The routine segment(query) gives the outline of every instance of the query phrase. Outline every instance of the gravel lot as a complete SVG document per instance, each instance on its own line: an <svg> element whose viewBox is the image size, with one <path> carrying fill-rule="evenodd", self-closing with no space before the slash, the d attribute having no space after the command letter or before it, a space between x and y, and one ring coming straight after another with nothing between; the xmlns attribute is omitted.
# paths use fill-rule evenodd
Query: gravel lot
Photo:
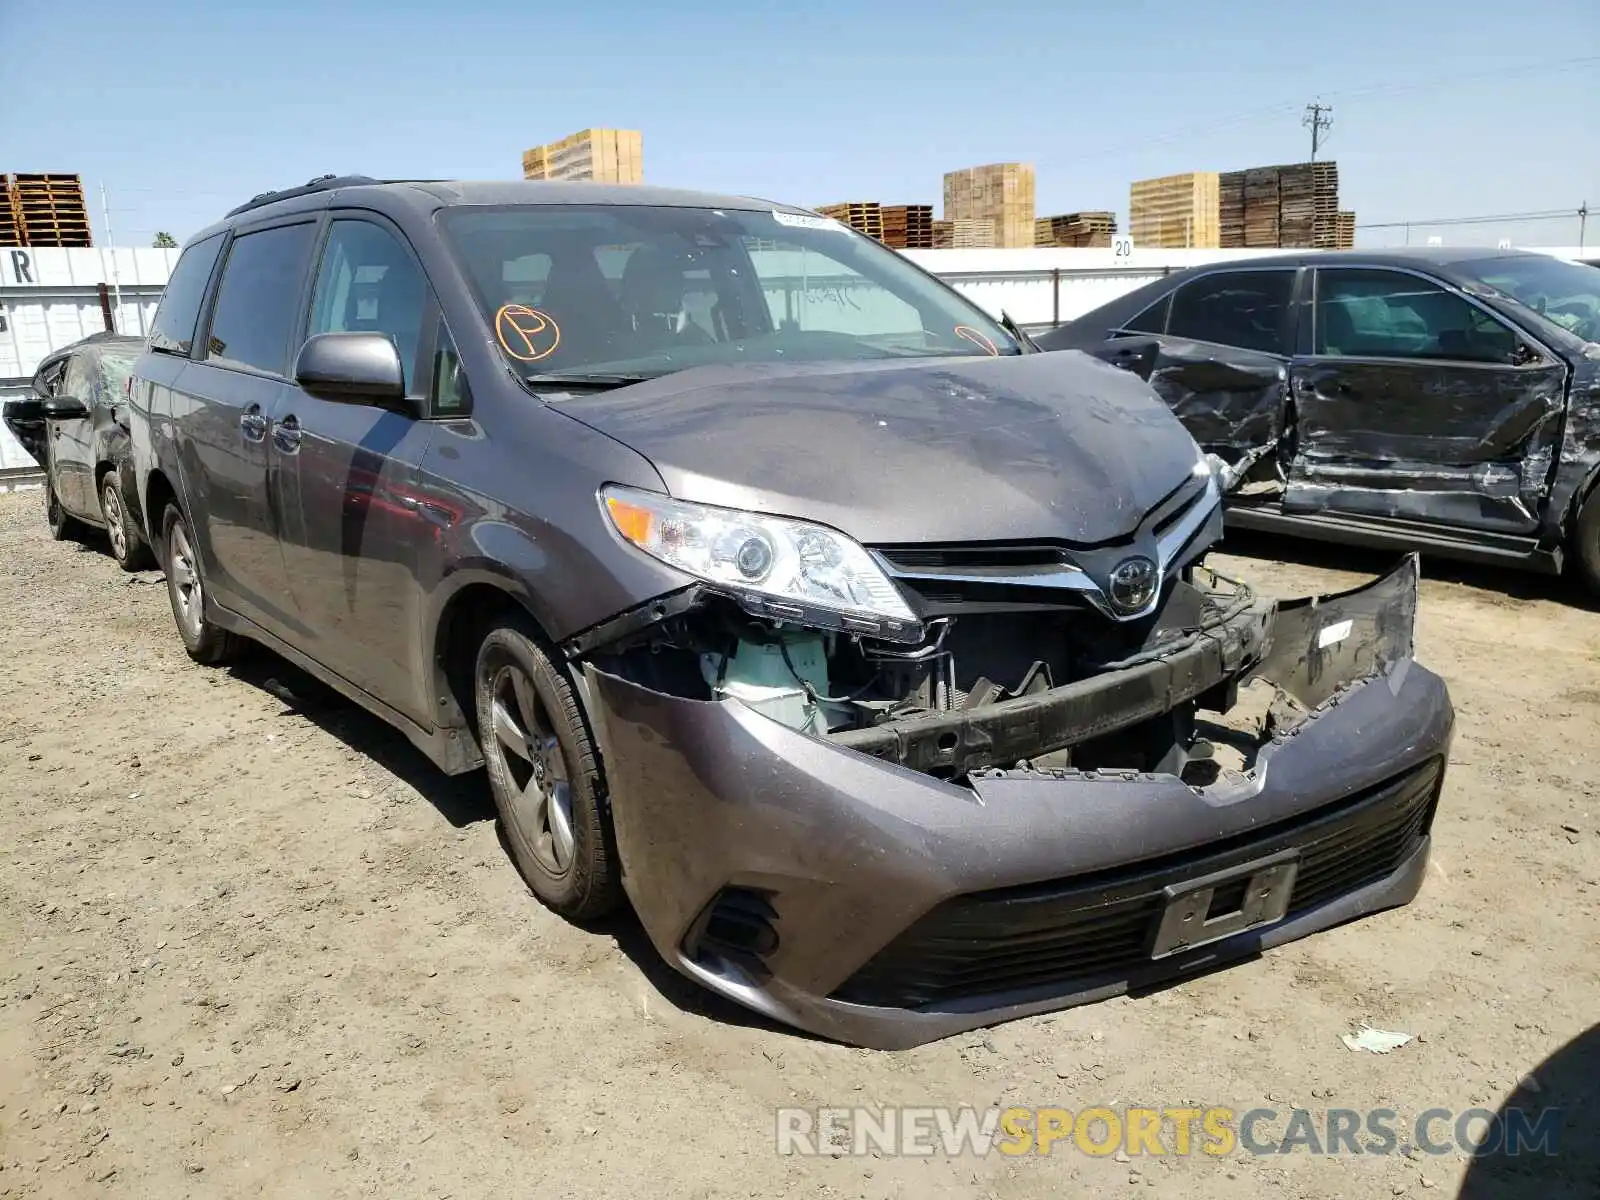
<svg viewBox="0 0 1600 1200"><path fill-rule="evenodd" d="M1081 1195L1177 1197L1456 1195L1468 1165L1465 1155L1090 1157L1062 1143L1050 1157L794 1158L775 1153L773 1109L781 1105L1227 1105L1234 1108L1495 1108L1534 1070L1522 1096L1572 1112L1600 1067L1600 651L1600 616L1553 582L1428 564L1419 655L1450 682L1460 721L1429 879L1417 903L1155 994L1032 1019L895 1055L844 1048L770 1027L703 995L660 966L631 916L592 930L564 924L531 899L503 853L480 780L442 778L398 735L263 651L231 670L201 669L183 656L158 573L126 577L98 546L49 541L38 491L0 496L0 798L0 1196L214 1197L757 1196L1050 1198ZM1277 595L1345 586L1387 563L1380 557L1262 541L1216 563ZM1469 1194L1561 1200L1600 1194L1592 1106L1559 1157ZM1338 1037L1363 1022L1420 1036L1387 1056L1350 1052Z"/></svg>

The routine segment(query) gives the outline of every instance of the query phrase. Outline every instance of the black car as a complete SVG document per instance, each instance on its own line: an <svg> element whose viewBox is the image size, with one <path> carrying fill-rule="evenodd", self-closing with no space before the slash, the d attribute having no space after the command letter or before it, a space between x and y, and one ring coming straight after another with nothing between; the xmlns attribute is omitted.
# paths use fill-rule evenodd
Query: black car
<svg viewBox="0 0 1600 1200"><path fill-rule="evenodd" d="M1275 605L1200 563L1222 528L1214 466L1141 379L1093 360L1038 354L959 295L878 243L819 215L751 198L586 183L385 183L345 177L259 197L190 241L169 283L132 391L135 462L184 646L200 662L224 661L243 636L269 646L402 730L446 772L484 769L513 857L536 895L565 916L594 918L629 897L656 948L680 972L767 1015L852 1042L895 1047L1168 979L1409 900L1422 882L1454 717L1443 682L1412 661L1415 562L1345 595Z"/></svg>
<svg viewBox="0 0 1600 1200"><path fill-rule="evenodd" d="M86 533L90 526L106 529L114 557L127 570L141 570L155 565L143 529L129 450L127 423L127 384L130 370L144 348L142 339L100 332L50 354L39 366L32 380L33 397L6 402L2 418L18 442L46 471L46 516L53 536L59 540Z"/></svg>
<svg viewBox="0 0 1600 1200"><path fill-rule="evenodd" d="M1045 350L1081 349L1147 377L1204 448L1227 459L1247 484L1229 497L1228 524L1348 543L1420 549L1440 555L1555 572L1571 564L1592 589L1600 590L1600 289L1600 268L1527 252L1432 248L1414 251L1307 253L1213 264L1179 272L1147 285L1036 339Z"/></svg>

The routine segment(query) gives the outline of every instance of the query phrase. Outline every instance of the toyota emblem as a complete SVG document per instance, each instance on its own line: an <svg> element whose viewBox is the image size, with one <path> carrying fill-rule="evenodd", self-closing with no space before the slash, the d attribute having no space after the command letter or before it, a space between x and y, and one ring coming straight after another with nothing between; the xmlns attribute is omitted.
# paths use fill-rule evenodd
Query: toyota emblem
<svg viewBox="0 0 1600 1200"><path fill-rule="evenodd" d="M1109 600L1112 608L1120 615L1132 615L1144 609L1156 595L1160 576L1155 563L1144 557L1131 557L1118 564L1109 576Z"/></svg>

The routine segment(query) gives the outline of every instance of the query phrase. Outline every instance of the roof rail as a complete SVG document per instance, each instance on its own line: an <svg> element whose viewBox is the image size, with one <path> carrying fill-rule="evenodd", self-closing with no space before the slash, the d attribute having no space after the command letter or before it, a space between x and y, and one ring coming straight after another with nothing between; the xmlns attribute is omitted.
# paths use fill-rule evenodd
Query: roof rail
<svg viewBox="0 0 1600 1200"><path fill-rule="evenodd" d="M326 174L308 181L305 185L274 191L259 193L246 202L226 213L227 218L279 201L343 187L377 184L381 181L362 175L343 175Z"/></svg>

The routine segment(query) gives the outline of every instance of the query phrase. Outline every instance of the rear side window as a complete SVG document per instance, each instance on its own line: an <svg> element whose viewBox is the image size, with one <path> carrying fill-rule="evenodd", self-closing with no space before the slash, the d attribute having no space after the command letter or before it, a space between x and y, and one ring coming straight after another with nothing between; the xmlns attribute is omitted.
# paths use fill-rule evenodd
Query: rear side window
<svg viewBox="0 0 1600 1200"><path fill-rule="evenodd" d="M247 368L280 375L287 374L290 336L297 327L301 285L312 249L316 225L309 222L277 227L236 237L228 254L213 311L207 345L207 360L218 366Z"/></svg>
<svg viewBox="0 0 1600 1200"><path fill-rule="evenodd" d="M1174 295L1166 332L1170 335L1275 354L1289 355L1288 313L1295 273L1291 270L1225 272L1207 275L1181 286Z"/></svg>
<svg viewBox="0 0 1600 1200"><path fill-rule="evenodd" d="M204 293L224 237L220 233L191 246L183 252L165 288L153 322L149 341L150 349L185 356L189 354Z"/></svg>

